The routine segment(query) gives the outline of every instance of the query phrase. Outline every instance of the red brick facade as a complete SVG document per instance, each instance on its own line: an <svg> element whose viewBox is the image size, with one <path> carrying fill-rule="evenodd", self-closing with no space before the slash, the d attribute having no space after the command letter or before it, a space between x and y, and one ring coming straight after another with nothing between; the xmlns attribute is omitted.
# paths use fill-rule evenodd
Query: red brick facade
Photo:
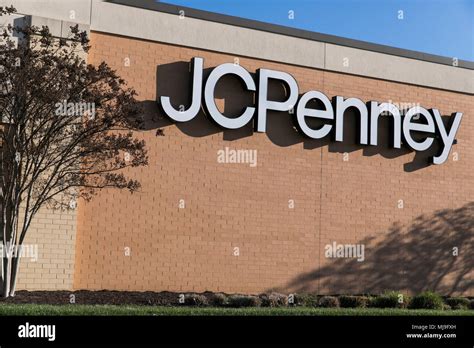
<svg viewBox="0 0 474 348"><path fill-rule="evenodd" d="M134 195L125 192L105 191L79 208L74 283L75 289L114 289L121 290L222 291L230 293L255 293L276 289L287 293L307 291L323 293L376 293L387 289L415 292L428 288L446 294L474 295L472 263L474 206L474 100L471 95L242 57L93 32L89 62L95 65L105 60L136 90L147 111L147 130L137 135L146 140L149 153L149 166L132 171L142 184L142 192ZM253 133L251 126L232 131L214 126L202 113L191 122L174 126L156 105L157 96L166 95L186 104L189 86L188 62L195 56L203 57L206 69L235 60L253 74L257 68L277 69L292 74L298 82L301 93L315 89L330 97L338 95L382 102L418 103L422 106L438 108L444 116L458 111L464 114L449 160L442 165L426 166L427 155L391 149L387 139L388 129L379 128L380 139L377 147L355 145L355 122L346 122L347 139L343 143L310 140L297 133L288 113L271 113L267 122L267 133ZM252 103L252 96L242 91L238 81L228 78L218 85L217 102L227 115L237 114L242 107ZM257 166L217 163L217 151L225 148L257 150ZM365 260L325 258L325 245L333 243L365 244ZM276 98L284 92L274 85L271 92ZM163 128L166 136L156 136L157 128Z"/></svg>

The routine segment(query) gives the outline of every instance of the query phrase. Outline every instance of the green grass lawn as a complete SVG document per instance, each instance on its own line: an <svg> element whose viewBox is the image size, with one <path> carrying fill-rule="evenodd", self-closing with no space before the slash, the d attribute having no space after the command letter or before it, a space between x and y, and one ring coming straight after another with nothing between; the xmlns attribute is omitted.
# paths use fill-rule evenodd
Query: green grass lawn
<svg viewBox="0 0 474 348"><path fill-rule="evenodd" d="M398 316L409 315L428 315L437 316L441 315L474 316L474 310L420 310L398 309L386 308L388 309L372 308L368 309L362 308L310 308L306 307L280 308L266 308L258 307L247 308L183 307L137 306L89 305L47 305L25 304L0 304L0 316L13 315L105 315L149 315L168 316L173 315L188 316L192 315L197 316L201 315L208 316L222 315L255 316L266 316L270 315L281 316L307 315L326 316L343 316L360 315L364 316L371 315L377 316L394 315Z"/></svg>

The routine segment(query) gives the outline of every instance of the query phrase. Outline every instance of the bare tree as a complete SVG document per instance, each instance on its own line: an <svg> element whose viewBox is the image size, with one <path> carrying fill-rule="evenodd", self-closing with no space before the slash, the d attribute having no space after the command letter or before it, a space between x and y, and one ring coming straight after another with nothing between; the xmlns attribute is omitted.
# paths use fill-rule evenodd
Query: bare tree
<svg viewBox="0 0 474 348"><path fill-rule="evenodd" d="M123 168L147 165L147 156L144 141L134 137L134 131L140 129L140 109L135 98L136 94L104 61L97 67L87 64L80 53L89 51L89 42L86 32L80 32L77 26L71 28L71 35L66 38L54 38L47 27L9 25L4 28L3 39L0 44L0 111L2 119L1 135L1 197L0 244L3 248L1 280L1 294L5 297L14 296L22 245L33 218L41 207L50 206L56 209L72 209L80 197L88 201L99 190L105 188L127 189L132 192L137 191L140 186L138 181L126 178ZM14 7L0 7L0 15L9 15L15 12ZM12 36L20 37L18 44L13 41Z"/></svg>

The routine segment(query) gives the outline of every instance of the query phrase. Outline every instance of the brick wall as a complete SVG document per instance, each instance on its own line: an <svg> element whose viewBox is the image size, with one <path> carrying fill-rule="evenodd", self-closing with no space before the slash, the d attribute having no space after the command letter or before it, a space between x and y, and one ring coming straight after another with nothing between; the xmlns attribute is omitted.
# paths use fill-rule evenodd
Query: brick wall
<svg viewBox="0 0 474 348"><path fill-rule="evenodd" d="M56 210L43 206L34 217L28 230L23 244L17 281L16 290L71 290L73 287L75 251L77 224L76 211L72 210L66 211ZM20 205L20 212L19 219L21 227L23 221L25 205Z"/></svg>
<svg viewBox="0 0 474 348"><path fill-rule="evenodd" d="M27 257L21 259L20 264L19 273L17 279L17 290L71 290L73 287L76 235L77 225L77 214L75 210L64 211L52 209L45 206L36 214L32 221L24 241L24 246L38 251L37 259ZM80 57L87 59L87 55L82 49L77 52ZM38 17L32 17L38 22L34 25L47 24L41 22L42 18Z"/></svg>
<svg viewBox="0 0 474 348"><path fill-rule="evenodd" d="M390 289L414 292L429 288L448 294L472 294L473 264L468 256L473 247L474 155L474 97L463 94L258 60L93 32L89 62L97 64L104 60L136 89L146 111L147 130L136 135L146 140L150 158L148 167L130 170L129 174L141 180L142 192L132 195L125 192L104 191L90 202L79 206L74 282L75 289L210 291L253 293L272 290L288 292L317 291L322 293L377 292ZM388 124L381 124L378 147L362 147L355 144L356 119L346 115L344 144L305 139L294 130L290 114L270 113L266 133L253 133L251 127L230 131L217 128L201 114L192 122L173 126L156 106L157 95L170 95L173 101L185 104L188 96L188 63L193 56L205 57L205 69L235 60L252 73L261 67L289 72L297 79L301 93L313 89L322 91L329 97L340 95L368 100L418 103L425 107L436 107L445 115L462 110L464 117L448 163L438 166L425 166L426 157L409 152L390 149L388 145ZM218 105L227 115L238 114L243 105L252 104L252 96L242 91L238 81L227 78L218 85ZM325 257L325 246L333 242L365 245L365 259L362 263L352 259L332 259ZM258 165L217 163L217 151L225 148L257 150ZM283 90L275 84L270 92L275 99L282 95ZM156 136L156 128L164 128L165 137Z"/></svg>
<svg viewBox="0 0 474 348"><path fill-rule="evenodd" d="M46 207L41 209L35 216L28 231L23 245L29 248L36 248L38 257L37 260L31 257L25 257L21 259L17 287L18 290L69 290L73 287L76 232L76 214L75 210L67 211L53 210Z"/></svg>

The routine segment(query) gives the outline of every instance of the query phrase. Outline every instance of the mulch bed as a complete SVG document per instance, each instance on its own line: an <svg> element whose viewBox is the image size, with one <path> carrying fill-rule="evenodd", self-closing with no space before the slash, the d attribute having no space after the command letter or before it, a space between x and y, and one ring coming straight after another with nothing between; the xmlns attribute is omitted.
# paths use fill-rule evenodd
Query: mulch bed
<svg viewBox="0 0 474 348"><path fill-rule="evenodd" d="M80 304L93 305L97 304L104 305L160 305L177 305L180 293L166 292L147 292L125 291L93 291L81 290L79 291L17 291L14 297L4 298L0 298L0 304L6 303L23 304L46 304L59 305L70 304L71 295L75 296L75 304Z"/></svg>

